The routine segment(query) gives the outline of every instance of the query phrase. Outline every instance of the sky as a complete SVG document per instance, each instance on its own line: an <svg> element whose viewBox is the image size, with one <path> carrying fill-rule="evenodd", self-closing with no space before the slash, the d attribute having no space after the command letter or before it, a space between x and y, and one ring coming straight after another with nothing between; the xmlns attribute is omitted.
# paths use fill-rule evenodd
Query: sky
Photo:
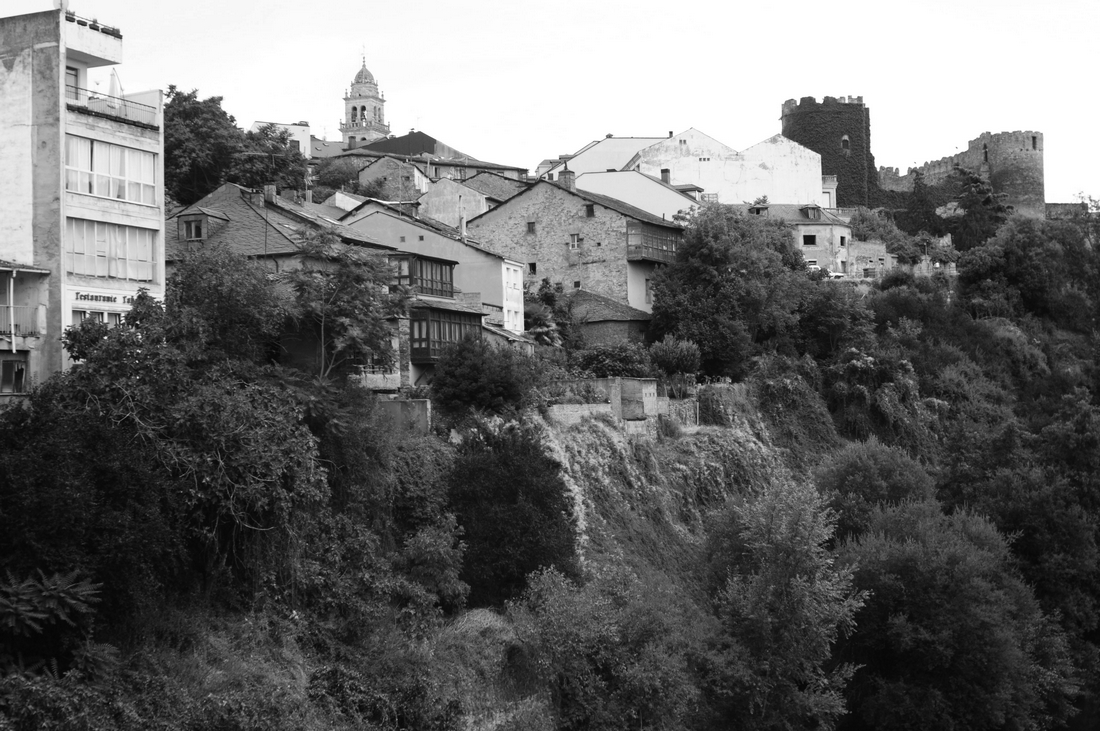
<svg viewBox="0 0 1100 731"><path fill-rule="evenodd" d="M809 96L861 96L870 111L872 151L878 165L904 169L963 151L982 132L1034 130L1044 134L1046 200L1072 202L1080 192L1100 199L1100 95L1094 89L1100 66L1100 0L920 0L751 3L733 1L680 3L663 0L485 0L465 4L450 0L361 0L317 6L297 0L186 0L178 4L129 0L69 0L70 10L122 30L124 61L117 69L125 93L169 86L223 98L223 107L246 129L256 120L290 123L307 119L315 136L338 140L344 96L364 57L386 99L386 116L394 135L418 129L475 158L534 169L542 159L573 152L603 136L662 136L694 127L740 151L779 132L782 101ZM56 0L0 0L1 15L50 10Z"/></svg>

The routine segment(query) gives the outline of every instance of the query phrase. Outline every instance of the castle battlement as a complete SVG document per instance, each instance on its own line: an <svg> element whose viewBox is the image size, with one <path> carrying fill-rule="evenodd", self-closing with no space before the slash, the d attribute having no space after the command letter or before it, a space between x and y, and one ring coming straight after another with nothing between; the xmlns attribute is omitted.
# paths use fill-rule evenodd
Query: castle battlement
<svg viewBox="0 0 1100 731"><path fill-rule="evenodd" d="M863 106L863 96L843 96L837 97L825 96L819 104L814 96L803 97L799 100L790 99L785 101L782 106L782 112L783 116L800 111L807 111L819 109L823 107L830 107L843 104Z"/></svg>

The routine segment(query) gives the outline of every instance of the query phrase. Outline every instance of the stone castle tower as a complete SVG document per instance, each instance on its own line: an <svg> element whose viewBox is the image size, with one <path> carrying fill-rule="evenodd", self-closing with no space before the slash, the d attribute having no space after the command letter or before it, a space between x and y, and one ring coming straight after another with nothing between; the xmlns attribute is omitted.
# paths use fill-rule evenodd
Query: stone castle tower
<svg viewBox="0 0 1100 731"><path fill-rule="evenodd" d="M390 127L386 124L384 110L385 101L384 96L380 94L376 80L366 66L364 57L362 66L352 81L350 91L345 97L345 116L339 127L342 134L345 148L351 148L389 136Z"/></svg>
<svg viewBox="0 0 1100 731"><path fill-rule="evenodd" d="M782 108L782 135L816 152L821 156L822 175L837 175L837 207L869 206L873 204L877 187L876 169L871 149L869 111L861 97L825 97L820 104L812 97L804 97L797 102L793 98L784 102Z"/></svg>

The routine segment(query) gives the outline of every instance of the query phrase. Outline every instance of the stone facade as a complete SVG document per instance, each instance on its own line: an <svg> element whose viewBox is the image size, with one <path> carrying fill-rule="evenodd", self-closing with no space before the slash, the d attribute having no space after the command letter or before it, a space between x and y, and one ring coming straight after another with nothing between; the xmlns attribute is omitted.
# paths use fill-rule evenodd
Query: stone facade
<svg viewBox="0 0 1100 731"><path fill-rule="evenodd" d="M960 167L975 172L988 181L995 192L1003 195L1002 202L1013 207L1017 213L1040 218L1046 216L1044 173L1044 145L1042 132L1034 131L1016 131L997 133L985 132L969 142L965 151L908 170L905 175L900 175L898 168L879 168L879 186L885 190L912 191L917 171L922 174L927 185L935 185L945 182L956 168Z"/></svg>
<svg viewBox="0 0 1100 731"><path fill-rule="evenodd" d="M553 183L540 181L526 192L471 220L468 225L469 233L493 250L508 258L526 264L526 283L535 286L545 277L567 289L582 288L650 312L652 307L644 302L645 291L631 291L630 282L650 277L655 265L644 261L627 261L628 217L617 211L588 200Z"/></svg>

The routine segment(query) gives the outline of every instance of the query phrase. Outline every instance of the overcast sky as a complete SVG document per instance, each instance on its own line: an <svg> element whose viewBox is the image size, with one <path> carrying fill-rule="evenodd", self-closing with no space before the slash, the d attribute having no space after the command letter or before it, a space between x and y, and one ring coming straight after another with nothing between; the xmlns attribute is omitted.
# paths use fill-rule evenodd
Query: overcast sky
<svg viewBox="0 0 1100 731"><path fill-rule="evenodd" d="M1080 191L1100 198L1100 94L1095 87L1100 75L1100 0L951 0L754 3L593 0L361 1L316 5L298 0L186 0L176 3L129 0L70 0L71 11L120 28L124 37L124 63L117 69L126 93L170 85L224 98L223 106L245 129L255 121L310 122L315 135L338 140L344 95L364 55L386 98L386 115L393 134L419 129L476 158L534 169L541 159L575 151L602 136L660 136L694 127L739 150L780 132L781 102L806 96L862 96L870 110L872 149L878 165L902 168L959 152L983 131L1035 130L1045 135L1046 200L1072 202ZM0 15L51 10L55 0L0 0Z"/></svg>

